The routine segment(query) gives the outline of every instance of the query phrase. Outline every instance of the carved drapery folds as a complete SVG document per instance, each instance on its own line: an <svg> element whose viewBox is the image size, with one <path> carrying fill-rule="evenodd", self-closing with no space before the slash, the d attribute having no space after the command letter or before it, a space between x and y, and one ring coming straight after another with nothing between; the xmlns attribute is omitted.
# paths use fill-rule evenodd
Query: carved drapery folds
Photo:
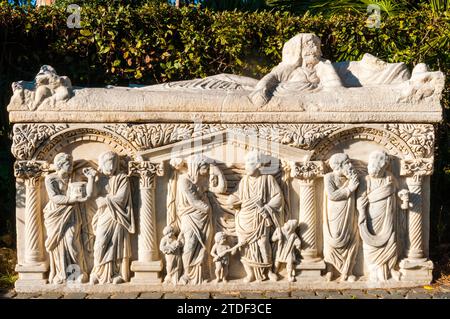
<svg viewBox="0 0 450 319"><path fill-rule="evenodd" d="M131 278L131 284L160 283L164 274L164 283L181 284L194 284L215 279L223 283L236 277L230 264L237 263L246 273L245 280L253 285L262 280L317 280L334 280L333 272L341 272L341 279L349 282L365 280L384 281L394 277L399 280L428 280L432 266L424 251L424 188L433 170L432 146L434 142L432 125L399 125L371 125L366 130L364 126L316 124L263 125L209 124L200 127L188 124L138 124L129 126L108 124L102 127L82 128L76 124L77 138L74 143L89 143L96 140L96 132L108 131L114 135L121 155L126 155L126 145L130 145L130 155L137 157L135 151L154 150L158 160L149 155L126 162L128 168L127 177L118 171L112 175L118 183L108 182L103 195L95 191L86 204L77 204L82 214L89 216L90 203L100 196L113 195L114 187L127 179L137 179L140 190L131 196L137 200L138 211L134 212L137 226L125 225L129 239L137 241L137 251L125 256L120 266L132 271L110 281L118 284ZM209 158L208 187L187 172L195 168L180 167L174 162L178 176L190 181L195 190L191 193L207 206L212 219L198 229L200 236L204 229L207 241L193 241L211 268L197 268L195 260L187 261L189 236L196 236L194 231L189 233L188 221L181 212L184 208L197 206L187 203L176 205L172 218L167 211L156 211L156 202L161 190L169 192L174 184L162 185L157 177L163 175L169 157L160 155L169 144L228 129L249 136L253 133L280 146L273 154L281 164L278 173L254 176L231 165L226 174L213 163L221 158ZM399 159L400 169L398 176L393 176L392 181L404 181L408 189L395 188L398 207L396 213L406 216L405 260L393 259L389 275L370 275L370 268L377 263L370 260L370 252L357 254L361 241L369 247L376 236L368 226L368 234L361 234L361 227L352 227L357 216L356 209L365 187L368 153L359 162L345 154L353 173L342 174L331 166L331 155L339 153L332 151L342 137L345 141L358 140L374 141L391 150L394 160ZM45 254L43 208L46 203L41 193L41 180L56 169L47 163L52 161L55 153L52 137L71 130L71 125L15 125L14 154L19 158L44 158L48 161L20 160L15 163L15 178L25 181L25 255L18 269L23 283L32 275L39 273L39 280L46 280L45 273L48 269ZM94 188L105 187L100 181L101 171L92 168L93 163L82 159L74 159L74 174L79 174L68 184L79 185L81 193L86 192L86 179L91 173L95 175ZM79 233L84 243L101 239L103 235L85 227L93 222L87 220ZM372 195L368 195L369 203L366 207L366 218L376 218L378 204L369 204ZM160 235L155 218L166 215L167 225ZM251 230L250 225L256 217L265 228ZM320 216L328 217L328 227L320 231ZM314 160L296 160L294 154L309 154ZM332 168L331 177L325 179L326 163ZM366 268L362 270L354 265L361 257ZM224 199L235 196L236 201L230 207ZM184 227L172 223L176 218L183 219ZM259 150L250 142L245 142L247 149ZM120 202L125 218L128 204ZM247 165L258 167L265 164L255 161ZM319 202L318 191L328 197ZM291 196L298 196L298 204L293 203ZM215 225L227 225L222 229L215 229ZM90 135L89 139L83 139L83 132ZM221 219L226 210L227 222ZM355 240L349 243L346 233ZM267 133L274 128L277 135ZM242 147L239 143L230 143L235 147ZM114 139L104 144L114 145ZM359 224L364 225L365 221L360 217ZM335 250L330 256L327 249ZM399 268L402 276L395 273ZM127 267L130 257L133 262ZM202 224L194 218L192 222ZM298 210L293 212L291 206Z"/></svg>
<svg viewBox="0 0 450 319"><path fill-rule="evenodd" d="M17 288L27 286L32 291L48 280L50 284L66 284L74 268L80 285L113 283L150 284L159 288L165 271L164 283L195 285L237 279L245 290L266 280L302 281L319 282L328 279L333 286L336 271L347 285L357 285L358 281L395 285L398 280L416 285L430 283L432 263L427 259L429 231L429 177L432 173L435 132L433 124L442 121L441 99L445 81L444 73L431 71L421 62L410 72L404 63L387 63L368 53L359 61L331 62L321 56L319 36L308 33L296 35L284 44L281 63L259 80L232 74L221 74L200 79L134 88L116 87L73 89L69 77L58 75L51 66L42 66L33 81L12 83L13 95L7 107L10 121L14 123L12 152L18 161L15 165L16 178L25 180L25 209L17 204L18 245L19 257ZM168 176L163 176L163 164L170 170ZM219 284L214 289L229 289L227 285ZM43 172L45 176L45 194L41 182ZM326 174L326 164L333 171Z"/></svg>

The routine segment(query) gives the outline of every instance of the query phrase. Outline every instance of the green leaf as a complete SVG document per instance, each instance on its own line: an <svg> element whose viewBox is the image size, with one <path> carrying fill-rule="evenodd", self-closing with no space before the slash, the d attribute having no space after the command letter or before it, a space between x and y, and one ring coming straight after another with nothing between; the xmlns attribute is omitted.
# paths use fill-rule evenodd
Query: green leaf
<svg viewBox="0 0 450 319"><path fill-rule="evenodd" d="M81 35L88 37L88 36L92 35L91 31L90 31L86 29L81 29L80 32Z"/></svg>

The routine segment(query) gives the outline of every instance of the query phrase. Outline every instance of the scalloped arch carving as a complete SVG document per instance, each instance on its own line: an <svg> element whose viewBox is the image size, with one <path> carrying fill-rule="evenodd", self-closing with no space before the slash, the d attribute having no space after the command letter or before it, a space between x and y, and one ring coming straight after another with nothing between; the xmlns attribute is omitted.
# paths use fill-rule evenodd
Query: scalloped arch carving
<svg viewBox="0 0 450 319"><path fill-rule="evenodd" d="M134 146L122 137L114 133L104 130L96 128L72 128L59 132L51 137L38 148L34 154L33 158L42 160L52 158L65 147L71 144L84 141L85 142L96 142L105 144L110 146L112 150L116 152L120 155L127 156L134 158L137 151Z"/></svg>
<svg viewBox="0 0 450 319"><path fill-rule="evenodd" d="M403 159L416 158L416 155L406 142L396 135L391 132L384 129L372 127L362 127L358 126L358 127L347 128L334 132L324 139L316 146L310 160L320 160L327 159L330 155L331 150L336 146L346 141L371 141L383 146L390 155L393 155Z"/></svg>

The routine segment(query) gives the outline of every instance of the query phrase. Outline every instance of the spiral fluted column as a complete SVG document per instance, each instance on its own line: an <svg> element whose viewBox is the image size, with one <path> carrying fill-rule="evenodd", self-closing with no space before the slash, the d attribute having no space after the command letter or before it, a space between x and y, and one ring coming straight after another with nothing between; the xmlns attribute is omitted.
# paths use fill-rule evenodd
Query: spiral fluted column
<svg viewBox="0 0 450 319"><path fill-rule="evenodd" d="M299 190L300 198L299 221L300 235L302 242L302 255L303 259L299 267L301 271L301 275L312 276L320 276L320 271L326 268L322 258L318 256L317 241L317 212L316 207L315 184L316 179L323 176L324 171L323 162L319 161L307 161L305 162L292 163L291 173L292 177L299 179Z"/></svg>
<svg viewBox="0 0 450 319"><path fill-rule="evenodd" d="M43 242L42 219L40 188L40 176L25 178L25 223L25 264L35 264L43 262Z"/></svg>
<svg viewBox="0 0 450 319"><path fill-rule="evenodd" d="M300 233L302 240L303 254L304 261L317 258L316 233L317 224L316 221L316 211L315 207L316 205L315 196L314 179L308 179L304 180L300 180L300 209L299 213L300 229Z"/></svg>
<svg viewBox="0 0 450 319"><path fill-rule="evenodd" d="M423 219L422 204L423 206L422 197L422 178L407 178L407 183L410 194L410 207L408 215L408 254L407 252L408 259L420 259L424 258L423 241Z"/></svg>
<svg viewBox="0 0 450 319"><path fill-rule="evenodd" d="M24 182L25 188L24 236L24 256L17 264L16 270L19 274L19 279L16 283L16 288L23 286L33 285L46 282L45 275L48 269L48 263L44 257L44 239L42 210L41 193L41 176L48 168L48 164L43 161L17 161L14 166L14 173L16 178Z"/></svg>
<svg viewBox="0 0 450 319"><path fill-rule="evenodd" d="M156 220L155 197L156 179L156 175L163 176L162 164L156 164L146 161L133 161L129 163L129 175L139 177L139 220L138 243L138 261L133 262L130 269L135 272L135 276L131 279L133 283L144 283L160 281L160 273L162 269L162 263L159 257L158 245L157 241Z"/></svg>
<svg viewBox="0 0 450 319"><path fill-rule="evenodd" d="M403 275L406 280L424 280L431 281L432 275L433 264L424 253L424 211L423 204L424 178L433 173L433 164L432 159L428 159L419 158L419 159L401 160L401 170L400 175L406 177L406 182L409 192L409 209L406 210L408 222L408 227L407 231L408 235L407 244L407 257L400 262L400 267Z"/></svg>

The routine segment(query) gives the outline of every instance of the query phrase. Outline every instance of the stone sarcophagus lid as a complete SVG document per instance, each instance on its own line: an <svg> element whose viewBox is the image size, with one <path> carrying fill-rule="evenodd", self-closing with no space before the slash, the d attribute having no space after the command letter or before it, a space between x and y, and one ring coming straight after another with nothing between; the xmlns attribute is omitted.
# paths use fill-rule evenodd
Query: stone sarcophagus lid
<svg viewBox="0 0 450 319"><path fill-rule="evenodd" d="M320 41L314 34L299 34L284 44L281 63L260 80L228 74L151 86L88 88L74 87L67 76L59 76L51 66L43 66L32 82L13 82L13 94L8 109L13 128L13 153L16 158L17 197L18 291L168 291L173 290L202 291L320 288L404 287L430 283L434 264L429 260L430 176L433 172L434 125L442 120L441 95L444 85L443 73L429 71L426 65L420 63L410 72L403 63L387 63L367 53L360 61L333 63L321 58Z"/></svg>

